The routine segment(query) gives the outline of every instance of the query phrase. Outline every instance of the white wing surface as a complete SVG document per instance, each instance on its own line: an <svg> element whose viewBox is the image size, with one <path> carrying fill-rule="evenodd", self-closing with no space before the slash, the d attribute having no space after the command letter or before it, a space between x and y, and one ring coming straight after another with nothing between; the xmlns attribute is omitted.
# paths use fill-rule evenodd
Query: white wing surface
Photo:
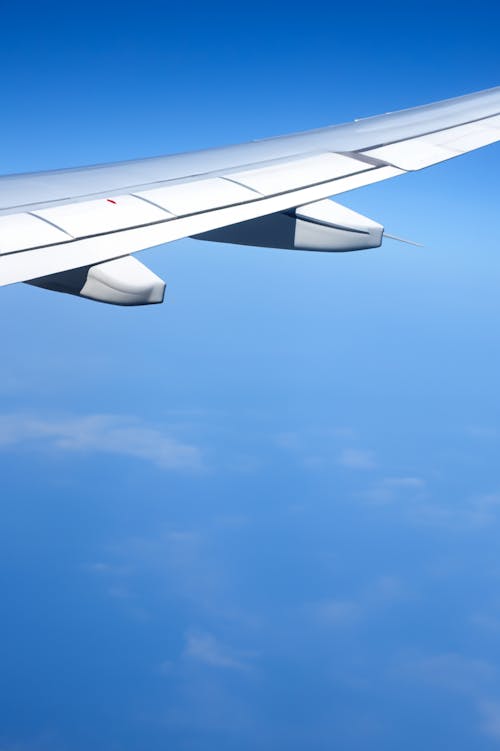
<svg viewBox="0 0 500 751"><path fill-rule="evenodd" d="M109 285L96 282L97 277L113 278L115 259L187 236L230 242L321 250L349 250L380 245L383 228L353 213L347 223L346 210L325 198L435 164L500 140L500 87L487 91L416 108L298 134L205 151L91 167L0 177L0 285L23 281L120 304L142 304L162 300L163 294L151 292L159 280L138 264L116 264L117 280L112 300L101 291ZM93 266L107 262L103 273L88 275ZM141 284L143 279L147 293L141 300ZM75 269L83 270L81 275L65 273Z"/></svg>

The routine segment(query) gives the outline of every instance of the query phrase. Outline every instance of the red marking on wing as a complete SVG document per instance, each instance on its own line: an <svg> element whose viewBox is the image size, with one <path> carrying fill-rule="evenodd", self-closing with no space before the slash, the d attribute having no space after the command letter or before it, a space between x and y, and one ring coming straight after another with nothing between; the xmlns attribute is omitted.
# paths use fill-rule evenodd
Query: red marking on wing
<svg viewBox="0 0 500 751"><path fill-rule="evenodd" d="M107 198L109 199L105 199L109 202L115 205L116 205L116 201L112 199L111 199Z"/></svg>

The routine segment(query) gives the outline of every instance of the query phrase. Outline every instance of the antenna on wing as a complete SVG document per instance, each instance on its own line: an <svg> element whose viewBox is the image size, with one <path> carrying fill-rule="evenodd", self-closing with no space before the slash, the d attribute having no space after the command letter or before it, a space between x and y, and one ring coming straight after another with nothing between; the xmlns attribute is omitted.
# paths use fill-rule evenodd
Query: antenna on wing
<svg viewBox="0 0 500 751"><path fill-rule="evenodd" d="M387 238L392 240L398 242L406 244L417 247L424 247L424 245L420 243L403 238L393 235L384 232L384 238Z"/></svg>

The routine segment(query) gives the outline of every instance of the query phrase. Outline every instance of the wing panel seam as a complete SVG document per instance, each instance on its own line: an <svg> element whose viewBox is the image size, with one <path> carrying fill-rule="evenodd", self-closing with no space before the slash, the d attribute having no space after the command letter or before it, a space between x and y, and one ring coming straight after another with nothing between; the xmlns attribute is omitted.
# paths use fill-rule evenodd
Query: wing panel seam
<svg viewBox="0 0 500 751"><path fill-rule="evenodd" d="M26 212L26 214L33 217L38 220L50 226L68 236L71 240L76 239L73 235L55 223L46 218L39 215L35 212L31 211ZM5 253L1 255L6 255Z"/></svg>
<svg viewBox="0 0 500 751"><path fill-rule="evenodd" d="M71 245L80 241L99 237L115 235L129 231L168 223L187 219L205 214L211 214L215 212L240 206L247 204L254 204L266 201L270 199L293 194L302 190L308 189L336 182L351 177L356 177L369 172L374 172L377 168L371 168L340 176L337 178L324 180L287 191L281 191L271 195L264 195L258 194L259 197L253 200L239 202L225 206L212 208L199 211L179 217L173 216L169 218L114 230L86 235L75 238L68 234L69 240L12 251L1 254L0 258L50 247L61 245Z"/></svg>

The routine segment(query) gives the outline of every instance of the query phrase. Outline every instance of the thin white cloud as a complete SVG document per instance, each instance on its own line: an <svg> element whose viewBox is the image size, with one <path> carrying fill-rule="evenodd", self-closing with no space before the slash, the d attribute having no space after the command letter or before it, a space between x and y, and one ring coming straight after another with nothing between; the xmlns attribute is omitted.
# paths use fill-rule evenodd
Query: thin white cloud
<svg viewBox="0 0 500 751"><path fill-rule="evenodd" d="M342 450L339 455L337 460L340 465L349 469L358 470L368 470L375 469L377 465L375 459L373 452L365 450L355 449L351 448Z"/></svg>
<svg viewBox="0 0 500 751"><path fill-rule="evenodd" d="M457 499L456 503L446 505L436 502L419 503L410 508L411 520L416 523L447 528L461 530L465 529L473 534L487 527L498 523L500 519L500 493L496 492L463 500Z"/></svg>
<svg viewBox="0 0 500 751"><path fill-rule="evenodd" d="M325 455L330 457L332 449L338 446L340 440L344 445L347 441L352 441L356 439L355 431L351 428L344 427L336 428L313 428L309 427L301 430L293 430L281 432L275 435L274 440L275 444L280 448L293 452L308 453L313 445L317 451L326 450Z"/></svg>
<svg viewBox="0 0 500 751"><path fill-rule="evenodd" d="M302 443L300 434L297 432L289 431L280 433L276 436L275 441L276 445L280 448L293 451L297 451L302 449Z"/></svg>
<svg viewBox="0 0 500 751"><path fill-rule="evenodd" d="M479 612L472 615L470 620L473 625L485 630L498 633L500 632L500 618L497 616L482 612Z"/></svg>
<svg viewBox="0 0 500 751"><path fill-rule="evenodd" d="M480 526L489 524L497 519L500 508L500 493L496 492L483 495L473 499L469 513L471 519L475 524Z"/></svg>
<svg viewBox="0 0 500 751"><path fill-rule="evenodd" d="M360 603L351 600L329 599L313 604L312 608L312 612L316 620L324 626L341 626L350 625L360 618L362 609Z"/></svg>
<svg viewBox="0 0 500 751"><path fill-rule="evenodd" d="M421 478L415 477L394 477L392 478L386 478L384 481L385 486L394 488L411 489L419 489L423 487L425 483Z"/></svg>
<svg viewBox="0 0 500 751"><path fill-rule="evenodd" d="M351 625L374 613L378 613L382 607L386 606L407 596L399 579L392 576L383 576L378 578L366 588L356 597L349 599L329 598L313 603L308 608L315 621L325 627L336 626L346 626Z"/></svg>
<svg viewBox="0 0 500 751"><path fill-rule="evenodd" d="M400 477L390 477L384 478L363 494L369 500L381 503L388 503L396 500L412 498L417 494L421 494L425 487L425 481L421 478L413 476L402 476Z"/></svg>
<svg viewBox="0 0 500 751"><path fill-rule="evenodd" d="M500 700L484 700L479 703L480 721L480 730L486 735L496 740L500 740Z"/></svg>
<svg viewBox="0 0 500 751"><path fill-rule="evenodd" d="M36 738L28 740L23 740L15 739L10 740L2 739L2 743L0 743L0 751L46 751L51 748L55 751L62 748L60 740L56 734L52 732L46 732Z"/></svg>
<svg viewBox="0 0 500 751"><path fill-rule="evenodd" d="M211 667L245 671L251 668L250 658L256 656L249 653L235 650L223 644L212 635L205 632L192 632L187 633L184 657L202 663Z"/></svg>
<svg viewBox="0 0 500 751"><path fill-rule="evenodd" d="M320 471L331 469L335 463L354 469L370 469L375 467L375 460L371 452L349 448L342 451L342 447L348 442L355 441L356 437L355 431L350 428L317 428L307 427L299 431L285 431L274 436L274 442L277 447L295 456L296 461L300 462L307 470Z"/></svg>
<svg viewBox="0 0 500 751"><path fill-rule="evenodd" d="M222 613L234 620L246 617L229 605L232 582L231 576L214 547L213 542L217 533L217 526L205 524L203 530L175 529L158 529L150 536L127 537L106 546L102 557L95 562L87 562L84 568L107 588L125 586L132 592L140 603L143 599L136 583L144 577L162 591L166 590L199 611L220 617Z"/></svg>
<svg viewBox="0 0 500 751"><path fill-rule="evenodd" d="M105 574L113 572L113 568L110 564L102 562L95 562L93 563L85 564L82 568L86 571L93 573L100 574Z"/></svg>
<svg viewBox="0 0 500 751"><path fill-rule="evenodd" d="M48 449L77 453L103 453L133 457L147 461L163 469L185 469L189 470L200 469L202 465L201 453L198 447L180 441L158 428L149 426L136 419L117 415L100 414L63 418L40 417L22 414L0 415L0 449L18 446L27 446L38 449Z"/></svg>
<svg viewBox="0 0 500 751"><path fill-rule="evenodd" d="M477 425L475 426L470 426L467 431L469 435L474 438L490 440L498 438L499 432L497 428L492 426L483 426Z"/></svg>
<svg viewBox="0 0 500 751"><path fill-rule="evenodd" d="M500 740L500 700L490 697L498 691L498 671L496 665L482 659L469 658L458 653L444 653L411 660L403 666L403 672L429 684L466 697L479 715L479 732L495 740Z"/></svg>
<svg viewBox="0 0 500 751"><path fill-rule="evenodd" d="M468 658L458 653L444 653L430 656L422 657L408 662L405 667L405 671L426 682L458 693L467 694L475 697L483 693L484 688L495 680L497 673L495 667L488 662L481 659Z"/></svg>

